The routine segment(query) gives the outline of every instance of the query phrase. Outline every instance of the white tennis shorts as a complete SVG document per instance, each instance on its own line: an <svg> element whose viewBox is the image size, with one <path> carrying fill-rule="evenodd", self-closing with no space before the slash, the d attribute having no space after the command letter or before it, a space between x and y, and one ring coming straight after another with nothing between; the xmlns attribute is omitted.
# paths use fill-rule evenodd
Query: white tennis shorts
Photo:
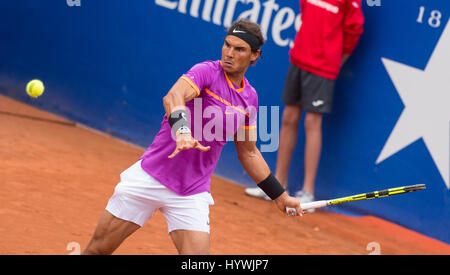
<svg viewBox="0 0 450 275"><path fill-rule="evenodd" d="M209 192L205 192L189 196L181 196L162 185L141 168L141 162L140 160L119 175L121 180L115 188L113 196L109 199L106 210L116 217L128 221L132 222L142 227L158 208L166 219L169 233L174 230L190 230L210 233L209 218L209 205L214 205L214 200Z"/></svg>

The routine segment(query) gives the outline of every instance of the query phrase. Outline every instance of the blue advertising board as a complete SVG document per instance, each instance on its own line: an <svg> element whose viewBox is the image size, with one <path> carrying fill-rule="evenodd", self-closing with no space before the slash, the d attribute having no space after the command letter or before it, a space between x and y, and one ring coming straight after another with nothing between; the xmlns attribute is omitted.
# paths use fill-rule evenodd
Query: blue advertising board
<svg viewBox="0 0 450 275"><path fill-rule="evenodd" d="M263 48L263 58L248 70L246 76L258 92L260 106L258 120L258 146L271 169L275 169L281 115L284 107L280 100L289 63L288 52L301 25L299 1L269 0L170 0L97 1L75 0L9 1L1 0L0 5L0 93L144 147L149 145L158 131L164 113L162 98L179 77L195 64L207 60L219 60L227 27L238 18L246 17L260 24L267 40ZM427 190L393 198L357 202L329 208L327 210L356 215L375 215L450 244L450 78L448 74L450 67L450 2L443 0L363 0L364 32L355 51L343 68L337 80L332 113L323 118L323 147L316 183L316 199L324 199L412 184L427 184ZM215 174L241 184L255 186L237 160L233 141L224 147ZM289 176L289 192L294 192L302 186L304 133L301 126ZM46 92L37 100L30 99L24 91L27 81L40 78L46 86Z"/></svg>

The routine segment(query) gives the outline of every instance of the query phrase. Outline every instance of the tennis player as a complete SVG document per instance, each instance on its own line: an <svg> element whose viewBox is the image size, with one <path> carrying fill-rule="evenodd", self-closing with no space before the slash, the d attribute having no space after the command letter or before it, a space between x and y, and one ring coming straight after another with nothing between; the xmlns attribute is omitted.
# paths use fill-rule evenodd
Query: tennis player
<svg viewBox="0 0 450 275"><path fill-rule="evenodd" d="M286 193L284 189L272 173L256 146L256 111L258 107L258 97L255 90L244 76L249 66L259 59L264 41L259 25L243 19L234 23L229 29L222 48L222 59L217 61L207 61L194 66L176 82L163 99L163 103L166 114L163 119L160 130L153 142L139 160L120 175L121 179L101 216L92 238L82 254L111 254L130 235L145 224L156 210L160 210L167 222L169 234L175 246L180 254L210 254L210 245L209 206L214 204L210 191L210 180L223 147L231 136L237 149L237 157L248 174L275 203L279 210L286 214L286 207L295 208L286 215L301 215L300 202Z"/></svg>

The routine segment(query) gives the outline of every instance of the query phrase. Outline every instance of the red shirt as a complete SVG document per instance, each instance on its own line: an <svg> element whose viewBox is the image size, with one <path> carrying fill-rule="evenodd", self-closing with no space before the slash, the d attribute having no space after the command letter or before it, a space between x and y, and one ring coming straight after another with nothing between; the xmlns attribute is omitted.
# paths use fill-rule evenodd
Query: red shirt
<svg viewBox="0 0 450 275"><path fill-rule="evenodd" d="M290 62L304 70L329 79L335 80L339 73L343 54L351 54L356 46L363 31L364 17L361 8L361 0L300 0L302 25L296 36L295 42L293 47L290 51Z"/></svg>

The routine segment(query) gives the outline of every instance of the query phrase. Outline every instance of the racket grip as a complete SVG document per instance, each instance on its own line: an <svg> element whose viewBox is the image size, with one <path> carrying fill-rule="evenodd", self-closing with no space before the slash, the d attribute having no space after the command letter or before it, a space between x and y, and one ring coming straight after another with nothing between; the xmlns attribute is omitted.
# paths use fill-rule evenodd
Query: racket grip
<svg viewBox="0 0 450 275"><path fill-rule="evenodd" d="M303 211L327 206L328 202L326 200L322 200L320 201L316 201L305 203L301 203L302 212ZM293 214L294 216L296 212L295 208L286 207L286 213L289 214L289 210L292 210L293 212L292 216Z"/></svg>
<svg viewBox="0 0 450 275"><path fill-rule="evenodd" d="M316 201L305 203L301 203L301 206L302 210L305 210L319 208L324 207L328 205L326 200L319 200L321 201Z"/></svg>

